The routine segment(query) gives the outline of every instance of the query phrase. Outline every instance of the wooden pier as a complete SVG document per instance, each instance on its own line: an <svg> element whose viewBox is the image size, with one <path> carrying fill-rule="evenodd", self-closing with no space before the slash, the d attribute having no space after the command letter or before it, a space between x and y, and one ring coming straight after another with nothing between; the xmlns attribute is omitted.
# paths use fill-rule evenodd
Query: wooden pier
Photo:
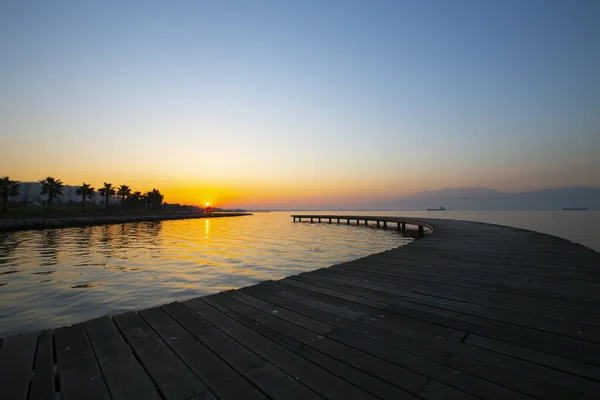
<svg viewBox="0 0 600 400"><path fill-rule="evenodd" d="M292 215L293 221L301 222L304 220L310 221L311 223L318 222L320 223L326 219L330 225L334 220L338 223L346 221L347 226L355 222L356 225L361 225L362 222L366 227L371 223L378 227L388 228L388 223L396 225L397 231L406 234L407 232L406 226L411 225L415 227L417 237L423 237L426 229L430 232L433 230L433 226L424 220L420 220L412 218L407 218L368 216L318 215Z"/></svg>
<svg viewBox="0 0 600 400"><path fill-rule="evenodd" d="M392 229L416 231L421 238L408 245L360 259L274 281L145 310L104 317L70 326L0 339L0 399L10 399L278 399L415 399L588 399L600 397L600 253L559 238L519 229L465 221L332 215L294 215L293 221L356 224Z"/></svg>

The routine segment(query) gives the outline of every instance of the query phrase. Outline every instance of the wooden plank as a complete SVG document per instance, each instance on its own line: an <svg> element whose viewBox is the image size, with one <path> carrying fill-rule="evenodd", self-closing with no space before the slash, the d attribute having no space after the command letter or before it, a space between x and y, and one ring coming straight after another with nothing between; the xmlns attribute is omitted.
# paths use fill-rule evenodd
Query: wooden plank
<svg viewBox="0 0 600 400"><path fill-rule="evenodd" d="M479 397L499 400L508 398L515 399L524 399L529 397L518 392L480 378L480 377L422 358L363 337L344 330L337 330L328 334L327 337L383 359L423 375L439 381L453 387Z"/></svg>
<svg viewBox="0 0 600 400"><path fill-rule="evenodd" d="M145 322L140 316L133 312L115 315L113 320L127 342L131 347L143 366L150 376L162 395L166 400L187 399L195 396L208 398L212 396L204 384L158 336Z"/></svg>
<svg viewBox="0 0 600 400"><path fill-rule="evenodd" d="M443 294L450 293L454 293L462 295L466 298L470 298L474 299L483 298L495 299L502 303L505 299L508 303L513 302L522 302L522 296L507 294L502 294L496 291L481 290L481 288L468 288L451 285L447 285L444 283L425 283L412 279L405 279L399 280L379 277L367 271L344 269L325 268L320 270L315 271L309 275L315 277L319 277L323 276L332 278L343 279L355 285L367 284L367 288L379 289L387 289L393 292L393 290L411 290L417 292L427 291L426 293L433 295L437 293ZM527 303L536 307L545 306L552 310L560 309L566 312L572 311L577 312L586 317L600 318L600 314L597 310L597 305L553 297L548 297L543 299L535 298L529 298Z"/></svg>
<svg viewBox="0 0 600 400"><path fill-rule="evenodd" d="M35 360L35 366L29 394L29 400L55 400L55 382L53 344L52 340L53 330L46 330L41 332L39 336Z"/></svg>
<svg viewBox="0 0 600 400"><path fill-rule="evenodd" d="M389 300L378 295L378 299L374 296L367 298L347 293L338 290L337 286L330 290L326 284L315 286L316 281L311 281L311 283L304 283L301 277L290 277L277 282L280 284L289 285L310 291L327 295L342 299L347 300L349 304L356 303L358 308L363 308L358 306L358 304L376 308L383 308L389 304Z"/></svg>
<svg viewBox="0 0 600 400"><path fill-rule="evenodd" d="M362 289L346 285L324 281L303 276L296 276L285 279L286 283L293 282L303 288L310 289L316 286L325 290L318 290L324 293L331 290L346 294L352 294L354 298L360 298L361 304L364 304L362 299L366 299L369 305L371 300L376 300L382 303L398 303L405 305L407 301L416 303L478 316L519 326L540 330L591 342L600 343L600 329L592 326L521 313L516 311L506 310L459 301L451 299L446 299L413 293L397 294L383 293L370 289Z"/></svg>
<svg viewBox="0 0 600 400"><path fill-rule="evenodd" d="M565 388L561 386L546 382L505 368L471 359L460 355L452 355L447 359L445 364L454 369L466 372L510 388L514 390L537 398L558 400L563 399L593 399L591 397L579 392Z"/></svg>
<svg viewBox="0 0 600 400"><path fill-rule="evenodd" d="M0 385L2 397L17 400L27 398L30 383L30 379L38 338L38 333L29 333L29 334L9 336L5 338L2 348L0 348Z"/></svg>
<svg viewBox="0 0 600 400"><path fill-rule="evenodd" d="M219 302L214 302L215 306L220 308L223 312L243 323L249 328L276 342L282 334L304 344L296 349L296 353L307 356L312 360L326 361L325 365L319 364L327 369L326 365L337 365L344 363L387 381L407 391L418 393L427 381L424 377L375 358L346 346L336 343L318 334L311 332L258 310L259 316L254 315L247 309L243 315L232 310L228 311L221 303L227 300L219 296ZM363 374L353 376L363 376L353 383L366 390L379 397L384 393L395 393L396 398L407 398L409 394L394 389L384 382L374 383L373 379L365 378ZM309 346L327 356L320 357L306 346ZM337 375L341 372L336 369L329 370ZM218 296L211 296L212 300Z"/></svg>
<svg viewBox="0 0 600 400"><path fill-rule="evenodd" d="M161 308L197 339L214 352L221 358L236 369L241 374L253 370L268 362L213 326L187 307L180 303L171 303Z"/></svg>
<svg viewBox="0 0 600 400"><path fill-rule="evenodd" d="M467 331L536 349L594 364L600 364L600 346L582 341L538 331L484 318L442 309L410 302L398 301L389 302L393 304L380 308L381 311L402 315L459 330ZM341 294L335 291L308 285L304 285L304 288L287 286L286 289L299 293L308 293L305 295L333 304L348 304L347 307L356 310L367 312L367 308L374 304L371 300L364 303L368 305L363 305L360 297ZM386 319L385 313L381 313L379 319ZM279 283L287 285L287 282L282 281ZM373 315L378 312L373 309Z"/></svg>
<svg viewBox="0 0 600 400"><path fill-rule="evenodd" d="M271 364L208 323L193 311L179 303L172 303L162 308L182 326L209 348L217 354L270 397L277 398L301 399L320 398L316 393L312 392L295 379Z"/></svg>
<svg viewBox="0 0 600 400"><path fill-rule="evenodd" d="M499 365L508 364L514 368L518 368L522 371L526 371L532 376L541 376L541 378L546 378L546 382L566 382L570 384L565 386L575 390L581 390L583 382L585 389L583 392L589 394L594 393L598 390L592 382L584 382L576 378L555 373L552 373L552 370L544 370L536 369L535 366L519 364L516 360L508 360L504 358L493 357L493 354L477 354L472 351L466 351L464 346L459 347L459 345L452 342L439 340L436 342L431 342L437 345L443 345L443 347L453 351L461 350L462 352L467 354L471 357L475 355L483 358L487 362L493 361ZM402 341L394 341L389 339L383 341L397 347ZM566 393L561 388L557 388L551 393ZM436 360L425 352L419 354L431 359ZM405 349L410 352L414 352L416 345L415 348L407 347ZM571 393L573 398L577 397L578 393ZM538 385L544 386L543 382ZM382 341L381 337L376 339ZM535 378L530 380L536 382Z"/></svg>
<svg viewBox="0 0 600 400"><path fill-rule="evenodd" d="M462 275L457 272L450 274L442 272L437 272L431 268L431 263L427 262L427 258L423 256L423 261L420 262L421 271L407 271L399 267L407 262L403 262L393 266L384 266L378 261L373 260L370 264L334 266L330 269L345 269L354 270L358 272L367 272L373 276L390 277L393 279L407 279L416 280L432 284L457 286L481 290L496 291L510 291L527 290L522 294L529 297L536 296L542 296L561 295L561 297L570 297L576 300L584 300L589 301L594 299L593 292L589 292L585 295L579 296L575 294L565 296L563 287L559 287L545 288L534 283L530 283L526 285L506 282L501 282L496 279L477 279L474 274Z"/></svg>
<svg viewBox="0 0 600 400"><path fill-rule="evenodd" d="M335 327L302 315L285 309L246 294L238 290L234 291L221 292L222 294L227 295L261 310L305 328L318 333L323 334L327 333L336 328Z"/></svg>
<svg viewBox="0 0 600 400"><path fill-rule="evenodd" d="M80 399L84 398L87 400L97 399L108 400L110 396L91 346L88 340L83 324L76 324L72 326L56 329L54 334L56 346L58 373L61 395L63 400Z"/></svg>
<svg viewBox="0 0 600 400"><path fill-rule="evenodd" d="M314 308L321 309L335 313L343 317L348 313L361 313L360 317L353 319L372 325L376 323L383 329L387 329L393 332L396 326L408 327L412 329L424 332L432 335L439 336L452 340L462 340L466 334L463 331L450 328L426 321L414 316L407 317L401 314L395 315L387 311L387 306L381 308L377 308L347 300L349 297L342 294L334 293L334 296L307 290L294 286L287 285L282 281L276 284L263 283L258 286L261 290L268 291L279 296L310 306ZM354 299L360 302L360 297ZM336 311L341 309L347 312ZM377 319L372 317L377 315Z"/></svg>
<svg viewBox="0 0 600 400"><path fill-rule="evenodd" d="M201 313L205 316L208 314L218 322L219 327L226 329L227 333L233 336L238 340L247 342L245 344L260 352L273 363L323 396L329 398L348 397L371 398L366 393L352 386L321 368L308 362L285 348L289 341L284 342L283 347L272 344L281 342L274 340L272 335L269 339L253 332L245 326L239 323L228 312L224 314L203 303L189 305ZM206 301L220 310L224 311L219 305L213 302L211 296ZM294 345L293 349L299 347Z"/></svg>
<svg viewBox="0 0 600 400"><path fill-rule="evenodd" d="M308 296L303 296L298 294L291 290L285 290L279 289L278 294L279 295L285 298L311 307L318 308L331 313L336 314L348 319L356 320L362 317L365 313L358 311L348 308L342 307L317 300Z"/></svg>
<svg viewBox="0 0 600 400"><path fill-rule="evenodd" d="M152 308L137 312L188 366L219 399L265 399L266 397L233 369L194 337L182 327L160 308Z"/></svg>
<svg viewBox="0 0 600 400"><path fill-rule="evenodd" d="M321 322L326 326L333 328L326 331L328 332L345 323L352 321L352 319L342 318L338 314L334 314L307 306L273 294L267 291L261 291L262 285L256 285L238 290L234 292L228 292L222 293L254 307L255 302L246 300L249 298L255 299L265 304L271 304L273 309L279 312L273 313L268 306L259 309L276 317L304 328L320 334L324 333L319 328L311 329L302 323L298 324L296 318L292 317L294 315L299 315L309 319ZM310 310L314 310L320 315L316 317L310 315ZM312 323L308 326L314 326ZM238 296L241 294L245 296Z"/></svg>
<svg viewBox="0 0 600 400"><path fill-rule="evenodd" d="M392 333L384 332L368 327L364 327L368 329L350 330L364 336L380 341L384 342L388 341L393 342L395 347L427 358L435 361L442 362L447 358L448 352L425 343L403 337ZM249 317L263 324L273 321L275 323L280 322L265 316L263 311L255 309L241 302L231 299L223 298L223 296L211 296L211 299L217 299L216 301L232 310Z"/></svg>
<svg viewBox="0 0 600 400"><path fill-rule="evenodd" d="M84 325L94 351L112 399L117 400L121 399L125 400L137 397L148 399L161 399L154 384L143 368L136 359L130 347L125 341L109 317L103 317L86 322Z"/></svg>
<svg viewBox="0 0 600 400"><path fill-rule="evenodd" d="M426 261L432 264L432 268L436 268L447 273L455 272L460 273L467 271L480 276L492 275L511 266L517 265L523 268L513 270L518 275L535 274L541 279L545 277L552 283L550 271L556 271L558 277L562 278L579 280L583 277L589 276L593 280L582 284L594 286L597 280L589 263L590 259L586 254L585 263L574 263L576 255L564 257L570 251L563 246L555 245L561 249L557 252L553 252L553 245L538 246L534 249L535 245L529 241L524 248L512 249L510 241L501 241L482 251L482 243L459 243L453 238L447 238L445 242L439 241L439 235L437 240L430 238L406 250L402 249L403 255L402 264L416 272L419 262ZM385 266L392 266L397 265L398 260L392 252L377 257L378 264ZM541 252L552 257L540 257ZM494 238L482 238L482 240L497 240ZM440 267L452 265L452 269ZM426 251L428 257L422 257ZM565 269L566 264L569 268Z"/></svg>
<svg viewBox="0 0 600 400"><path fill-rule="evenodd" d="M581 362L571 359L528 348L473 334L469 334L465 340L467 344L490 350L496 352L543 365L600 382L600 368L596 366Z"/></svg>
<svg viewBox="0 0 600 400"><path fill-rule="evenodd" d="M441 348L449 352L455 352L509 369L523 373L550 383L558 383L573 390L591 395L600 392L600 387L593 382L570 375L563 374L555 370L541 367L534 364L526 363L516 359L512 359L493 352L479 351L471 346L466 346L461 343L445 340L440 337L422 334L417 336L409 335L413 339L425 342ZM403 350L411 352L435 361L439 360L439 356L434 352L423 351L423 345L415 345L403 338L395 335L385 335L375 329L371 328L366 331L359 329L350 325L346 324L345 327L353 332L360 334ZM406 335L406 331L401 333Z"/></svg>
<svg viewBox="0 0 600 400"><path fill-rule="evenodd" d="M266 388L265 392L270 398L277 399L322 399L322 397L306 388L289 376L285 374L277 367L270 363L266 363L253 370L248 371L245 376L260 388Z"/></svg>
<svg viewBox="0 0 600 400"><path fill-rule="evenodd" d="M368 271L377 275L383 274L397 278L404 278L417 279L429 282L452 284L458 286L487 288L489 290L520 293L524 296L530 297L551 296L555 295L580 301L597 302L595 294L599 288L573 284L566 286L563 282L559 284L546 283L529 279L507 279L505 274L502 278L496 277L483 277L474 272L467 274L456 272L449 273L447 267L443 272L435 271L428 262L424 266L421 260L420 270L408 271L396 265L385 266L378 262L365 266L360 266L361 270ZM572 291L567 291L570 286ZM356 270L356 266L350 266Z"/></svg>
<svg viewBox="0 0 600 400"><path fill-rule="evenodd" d="M526 237L523 244L517 245L518 238L514 237L499 238L494 235L481 235L475 240L464 240L437 234L424 242L420 242L419 246L404 251L407 260L416 260L413 256L426 249L432 260L437 257L442 258L446 261L467 261L477 263L481 262L493 266L501 264L490 262L499 259L505 262L512 262L521 263L528 267L532 267L539 263L545 268L554 268L567 262L575 268L562 273L567 274L572 271L591 271L589 262L598 254L588 251L573 250L577 248L571 244L565 246L564 241L547 241L538 243L530 237ZM382 261L393 260L392 257L381 257ZM583 256L582 262L578 262L579 256ZM600 259L596 258L596 262L600 262ZM394 255L389 253L385 256ZM466 247L469 251L465 252ZM501 229L498 233L502 233Z"/></svg>
<svg viewBox="0 0 600 400"><path fill-rule="evenodd" d="M341 377L367 392L380 398L387 399L414 399L415 396L369 374L365 373L358 369L312 348L307 346L301 346L294 352L301 356L327 370Z"/></svg>
<svg viewBox="0 0 600 400"><path fill-rule="evenodd" d="M375 363L379 367L384 367L381 362L371 358L366 360L359 353L350 348L343 349L343 345L331 343L325 338L314 332L308 332L303 328L288 323L278 324L275 316L270 314L264 315L256 314L249 318L252 313L247 310L243 315L233 310L233 304L229 303L232 308L222 310L228 315L279 344L285 347L290 340L297 343L293 348L294 352L330 371L345 380L380 398L414 398L405 391L402 391L383 381L354 368L366 369L372 374L377 375L377 369L371 369ZM390 365L391 369L386 371L394 374L394 384L402 385L406 371ZM339 360L325 354L328 350L335 349L334 353L344 356ZM417 382L414 375L410 375L411 384ZM307 346L313 346L324 353L317 351ZM218 306L223 305L220 301Z"/></svg>
<svg viewBox="0 0 600 400"><path fill-rule="evenodd" d="M569 265L569 269L565 269L564 261L554 265L545 260L537 260L531 259L518 261L518 268L515 268L516 264L514 256L499 262L489 256L483 257L471 257L472 252L464 252L459 258L452 254L435 254L435 251L430 251L426 260L433 270L448 273L469 274L473 273L485 276L525 277L552 281L558 278L562 280L573 280L574 283L594 285L598 281L597 276L593 274L593 269L588 266L580 267ZM424 257L417 257L413 255L405 254L402 260L403 270L420 271L419 266L424 261ZM387 260L391 266L398 261L391 257L382 256L377 259L383 262ZM499 252L508 250L505 245L497 247ZM547 252L549 248L537 250ZM582 279L591 280L586 282ZM474 249L477 244L473 244ZM507 270L510 274L506 274Z"/></svg>
<svg viewBox="0 0 600 400"><path fill-rule="evenodd" d="M375 328L363 329L357 329L350 325L345 325L351 331L411 353L419 355L433 361L444 360L453 353L457 353L514 371L530 376L534 383L538 379L551 384L558 384L577 392L585 393L589 395L600 392L600 385L575 376L565 374L555 370L546 368L519 360L510 358L494 352L480 350L476 348L459 343L425 335L416 336L416 339L424 340L429 344L426 348L424 343L419 343L394 334L383 335ZM552 389L553 393L566 393L560 388L556 388L556 390ZM440 347L440 351L429 350L432 346ZM580 395L573 392L571 397L575 398Z"/></svg>
<svg viewBox="0 0 600 400"><path fill-rule="evenodd" d="M390 277L395 280L403 280L407 279L419 281L429 284L461 286L479 288L479 290L498 291L502 289L512 289L525 288L533 293L537 292L542 293L552 293L560 291L557 287L547 288L535 283L530 282L523 284L522 282L510 284L501 278L497 277L482 279L475 272L462 274L457 271L451 273L447 272L455 267L448 267L443 269L435 268L425 257L424 260L420 261L417 269L411 271L403 267L406 265L405 261L395 265L385 266L376 261L368 265L349 266L349 269L359 272L373 274L374 277L383 276Z"/></svg>
<svg viewBox="0 0 600 400"><path fill-rule="evenodd" d="M348 265L327 267L327 270L339 272L343 274L360 274L384 281L411 283L418 285L426 285L430 286L437 285L442 285L448 287L454 287L491 292L498 292L497 288L493 286L487 286L463 280L446 280L434 277L423 277L407 274L401 275L397 273L384 270L377 268L370 268L364 265L358 266L352 264Z"/></svg>
<svg viewBox="0 0 600 400"><path fill-rule="evenodd" d="M299 277L346 285L350 287L371 290L381 294L400 296L409 296L417 294L466 302L472 304L484 305L502 309L522 312L528 314L541 316L593 326L600 326L600 313L591 311L585 312L562 307L559 302L554 302L550 307L547 302L531 301L525 304L518 297L490 293L454 287L445 289L441 288L405 284L396 286L388 280L381 282L371 277L364 279L357 278L353 276L325 273L300 275Z"/></svg>
<svg viewBox="0 0 600 400"><path fill-rule="evenodd" d="M374 264L357 266L351 265L341 267L345 270L354 270L358 272L367 272L371 275L383 279L414 281L423 284L433 284L462 287L466 288L496 292L502 289L506 290L511 288L500 285L496 282L487 282L480 280L476 280L470 277L464 277L456 274L452 276L443 276L433 273L424 273L406 272L399 268L386 268L376 263L372 263ZM534 293L537 289L528 288L530 294ZM340 269L340 266L330 268L333 269ZM427 269L427 265L423 265L423 269Z"/></svg>
<svg viewBox="0 0 600 400"><path fill-rule="evenodd" d="M417 339L445 350L449 358L455 355L461 355L509 370L509 371L529 376L532 381L540 380L553 385L558 385L575 392L586 394L592 396L600 392L600 383L595 382L578 376L562 372L553 368L546 367L502 354L469 345L464 344L424 335ZM402 340L396 340L392 337L383 339L379 337L368 335L370 337L394 347L417 354L434 361L438 360L426 352L420 351L414 351L420 346L408 347L402 344ZM578 397L576 393L570 397ZM557 389L559 393L562 389Z"/></svg>
<svg viewBox="0 0 600 400"><path fill-rule="evenodd" d="M427 306L419 306L412 303L405 306L393 304L386 307L386 311L402 315L411 316L452 328L462 330L525 347L596 365L600 365L600 347L593 344L569 338L529 329L459 313L434 308Z"/></svg>
<svg viewBox="0 0 600 400"><path fill-rule="evenodd" d="M434 380L431 380L425 387L421 393L420 392L420 397L429 400L473 400L477 399L477 398L466 393L453 388L453 387L444 384Z"/></svg>
<svg viewBox="0 0 600 400"><path fill-rule="evenodd" d="M290 375L298 379L317 393L326 398L368 398L372 397L365 392L312 363L243 325L234 319L208 304L216 305L211 299L212 295L201 300L197 299L184 303L189 307L223 331L247 347L251 348L260 355Z"/></svg>
<svg viewBox="0 0 600 400"><path fill-rule="evenodd" d="M511 371L532 377L546 382L564 387L573 391L593 396L597 393L600 393L600 383L556 369L537 364L484 349L464 344L460 344L446 343L451 351L458 355L462 355L510 370Z"/></svg>
<svg viewBox="0 0 600 400"><path fill-rule="evenodd" d="M259 285L253 287L249 287L242 289L243 292L277 305L284 308L329 324L356 332L362 333L367 332L375 336L386 337L386 332L388 333L401 335L411 339L419 338L420 339L430 337L434 343L439 340L460 341L465 337L465 333L448 329L432 334L426 331L430 327L426 325L426 329L419 329L419 325L413 327L403 319L397 320L392 319L391 323L382 323L379 318L366 315L355 321L343 318L335 314L330 313L289 300L264 290L265 286Z"/></svg>

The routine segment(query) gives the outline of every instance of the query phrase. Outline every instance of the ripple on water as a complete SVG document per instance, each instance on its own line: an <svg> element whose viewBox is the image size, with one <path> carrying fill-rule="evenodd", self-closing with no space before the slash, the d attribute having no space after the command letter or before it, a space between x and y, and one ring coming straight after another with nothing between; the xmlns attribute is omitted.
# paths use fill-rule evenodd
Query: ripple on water
<svg viewBox="0 0 600 400"><path fill-rule="evenodd" d="M246 286L270 279L278 279L294 274L327 266L399 246L410 241L393 231L333 224L292 223L289 213L264 213L246 217L150 222L2 233L0 239L0 335L60 326L108 314L146 308L178 300L183 300L224 290Z"/></svg>

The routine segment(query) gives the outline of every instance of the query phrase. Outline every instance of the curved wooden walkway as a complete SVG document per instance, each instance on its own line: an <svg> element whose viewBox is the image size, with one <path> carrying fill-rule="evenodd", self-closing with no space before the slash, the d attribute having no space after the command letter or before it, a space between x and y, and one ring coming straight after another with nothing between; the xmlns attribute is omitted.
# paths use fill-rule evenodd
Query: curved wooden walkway
<svg viewBox="0 0 600 400"><path fill-rule="evenodd" d="M0 341L0 399L263 399L363 399L372 398L395 399L415 398L434 399L576 399L600 397L600 253L555 237L518 229L470 222L424 219L420 221L435 230L407 246L280 280L140 311L105 317L58 329L8 337ZM351 217L388 223L418 223L413 218ZM319 216L313 218L341 218L348 216Z"/></svg>

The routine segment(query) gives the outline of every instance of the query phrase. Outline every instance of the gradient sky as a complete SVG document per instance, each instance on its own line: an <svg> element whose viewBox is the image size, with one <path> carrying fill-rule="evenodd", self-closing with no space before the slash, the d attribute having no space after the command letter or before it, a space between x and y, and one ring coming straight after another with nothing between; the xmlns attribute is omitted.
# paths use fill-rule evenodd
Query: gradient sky
<svg viewBox="0 0 600 400"><path fill-rule="evenodd" d="M600 186L600 0L310 1L4 1L0 2L0 174L19 180L38 180L50 174L72 185L84 181L99 187L104 181L132 186L136 190L162 189L166 201L199 204L209 201L224 206L348 205L446 187L481 186L513 191L572 185Z"/></svg>

